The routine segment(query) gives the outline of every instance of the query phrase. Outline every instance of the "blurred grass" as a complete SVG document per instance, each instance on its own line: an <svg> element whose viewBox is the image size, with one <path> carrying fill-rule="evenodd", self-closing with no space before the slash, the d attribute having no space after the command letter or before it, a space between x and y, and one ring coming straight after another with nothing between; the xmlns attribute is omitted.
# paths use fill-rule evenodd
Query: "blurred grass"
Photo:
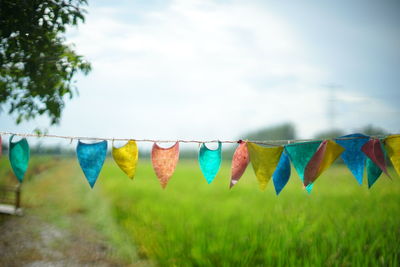
<svg viewBox="0 0 400 267"><path fill-rule="evenodd" d="M134 182L130 182L112 161L108 161L104 167L100 184L113 205L113 215L126 233L136 241L140 255L155 259L160 265L193 266L279 266L287 265L296 266L321 265L335 266L398 265L400 253L400 183L396 174L394 181L382 176L371 190L359 186L345 166L335 166L327 171L316 183L311 195L306 194L298 177L293 173L290 181L279 197L275 196L272 181L265 192L259 191L254 174L250 166L240 181L232 190L228 190L230 170L229 162L225 162L214 182L209 186L202 176L197 163L193 161L181 161L173 177L165 190L161 189L149 162L140 162Z"/></svg>
<svg viewBox="0 0 400 267"><path fill-rule="evenodd" d="M291 179L279 197L275 196L272 180L265 192L259 191L251 166L236 186L229 191L230 163L225 162L212 185L207 185L195 160L181 161L166 189L162 190L148 161L140 161L134 182L129 180L111 159L107 159L94 190L90 189L75 159L59 161L51 168L24 182L23 203L24 207L35 207L35 212L65 228L86 226L94 228L105 237L114 249L113 256L134 264L144 258L163 266L320 266L395 266L399 264L400 250L400 179L392 170L393 180L382 176L370 191L365 185L360 187L347 169L341 165L333 166L317 180L311 196L305 192L297 175L293 173ZM47 159L42 164L52 162Z"/></svg>

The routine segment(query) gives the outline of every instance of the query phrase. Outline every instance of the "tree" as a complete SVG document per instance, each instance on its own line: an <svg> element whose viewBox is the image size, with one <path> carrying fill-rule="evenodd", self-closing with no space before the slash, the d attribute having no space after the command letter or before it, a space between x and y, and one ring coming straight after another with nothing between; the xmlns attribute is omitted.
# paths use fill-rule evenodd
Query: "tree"
<svg viewBox="0 0 400 267"><path fill-rule="evenodd" d="M0 0L0 106L2 110L6 108L9 114L15 114L17 123L44 114L48 115L52 124L58 123L65 104L65 97L73 98L77 93L74 77L79 71L86 75L91 69L90 63L66 44L64 34L68 26L75 26L80 22L84 22L84 15L85 11L81 6L87 5L87 0Z"/></svg>
<svg viewBox="0 0 400 267"><path fill-rule="evenodd" d="M253 140L261 141L270 140L291 140L296 138L296 131L294 125L290 123L284 123L282 124L269 127L250 133L246 134L246 139Z"/></svg>

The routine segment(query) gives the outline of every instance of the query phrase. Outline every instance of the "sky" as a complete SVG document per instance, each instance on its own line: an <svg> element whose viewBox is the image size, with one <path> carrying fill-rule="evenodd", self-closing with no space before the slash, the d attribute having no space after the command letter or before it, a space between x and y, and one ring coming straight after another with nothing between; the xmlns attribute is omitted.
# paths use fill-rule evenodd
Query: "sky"
<svg viewBox="0 0 400 267"><path fill-rule="evenodd" d="M85 23L68 31L67 42L92 63L93 71L87 76L77 75L78 98L67 100L60 125L49 127L49 120L44 117L18 125L14 123L15 117L4 113L0 114L1 130L28 133L37 128L48 128L49 133L62 135L168 139L237 139L248 132L285 122L294 122L299 138L310 138L319 132L338 127L349 133L371 124L393 133L400 133L400 15L400 2L387 0L365 1L358 0L344 1L271 1L187 0L93 1L89 2Z"/></svg>

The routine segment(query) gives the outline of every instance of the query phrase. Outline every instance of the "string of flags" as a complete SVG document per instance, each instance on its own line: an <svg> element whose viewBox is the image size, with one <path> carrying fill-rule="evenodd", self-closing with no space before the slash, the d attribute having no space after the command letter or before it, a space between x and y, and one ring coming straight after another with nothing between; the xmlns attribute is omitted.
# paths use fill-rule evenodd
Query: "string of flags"
<svg viewBox="0 0 400 267"><path fill-rule="evenodd" d="M238 143L232 158L230 188L236 185L240 180L247 167L251 163L261 190L265 189L272 178L277 196L282 191L289 180L291 175L291 164L293 165L308 193L310 193L318 177L331 166L336 159L340 157L361 186L364 175L364 171L366 167L368 188L371 188L381 175L383 173L390 178L387 168L387 163L389 159L396 171L400 176L400 134L383 137L373 137L357 133L326 140L312 140L300 141L286 140L288 144L284 145L260 145L253 141L218 141L218 149L212 150L206 146L206 141L176 141L170 148L163 148L158 145L159 140L154 140L151 155L153 168L162 188L166 187L176 168L179 160L179 142L191 142L200 143L198 158L200 168L208 184L212 183L220 169L222 158L222 143ZM79 140L76 149L77 158L80 166L91 188L94 187L106 158L108 144L107 139L94 143L85 143ZM44 137L40 135L27 135L18 141L13 141L14 137L25 135L16 133L0 132L0 149L1 147L1 135L9 134L9 160L16 177L21 184L27 171L30 155L30 149L26 136ZM120 169L132 180L135 176L139 154L137 141L151 141L146 139L140 140L129 139L124 146L117 148L112 144L112 157ZM78 139L77 137L55 136L46 136L51 137ZM85 138L97 141L100 138ZM271 143L274 141L264 141L259 143ZM113 141L118 139L108 139Z"/></svg>

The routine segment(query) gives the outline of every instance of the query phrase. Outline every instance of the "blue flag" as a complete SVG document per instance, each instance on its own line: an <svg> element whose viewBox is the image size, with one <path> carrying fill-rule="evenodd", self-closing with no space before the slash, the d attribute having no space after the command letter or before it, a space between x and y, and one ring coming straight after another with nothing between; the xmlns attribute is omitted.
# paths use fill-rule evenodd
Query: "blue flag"
<svg viewBox="0 0 400 267"><path fill-rule="evenodd" d="M83 172L92 189L97 179L105 160L107 151L107 141L102 141L97 143L91 144L82 143L81 141L78 141L77 150L76 148L78 160Z"/></svg>
<svg viewBox="0 0 400 267"><path fill-rule="evenodd" d="M356 133L357 134L352 134L339 137L340 138L347 138L356 137L353 139L335 139L336 143L337 143L346 149L341 155L341 157L356 179L360 185L362 184L364 169L366 157L364 152L360 149L369 141L369 136L364 135Z"/></svg>
<svg viewBox="0 0 400 267"><path fill-rule="evenodd" d="M290 162L289 158L285 152L284 151L281 155L279 162L275 171L273 174L273 181L276 193L278 195L285 186L290 178L291 170Z"/></svg>

